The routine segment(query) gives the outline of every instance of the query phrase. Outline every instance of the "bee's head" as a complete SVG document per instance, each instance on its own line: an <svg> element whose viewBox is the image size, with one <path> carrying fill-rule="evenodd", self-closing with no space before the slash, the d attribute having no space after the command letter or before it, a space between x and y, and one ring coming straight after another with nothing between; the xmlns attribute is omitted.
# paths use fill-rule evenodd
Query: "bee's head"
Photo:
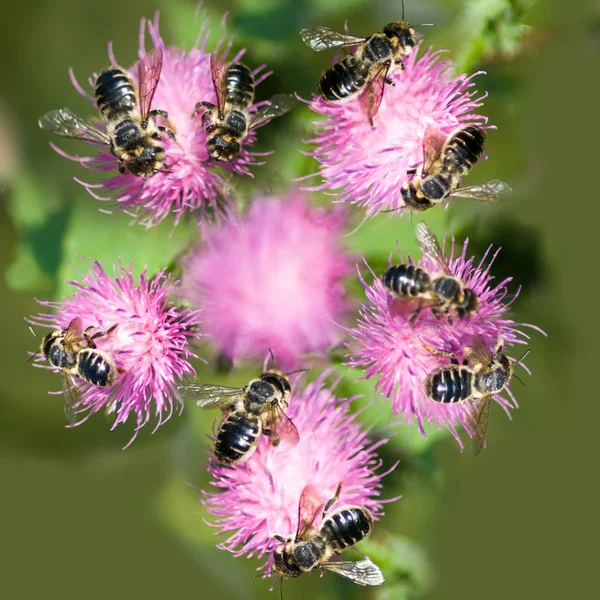
<svg viewBox="0 0 600 600"><path fill-rule="evenodd" d="M387 24L382 31L394 45L400 50L403 55L408 55L416 44L416 40L413 29L406 23L402 21Z"/></svg>
<svg viewBox="0 0 600 600"><path fill-rule="evenodd" d="M241 144L229 136L217 135L216 136L210 137L207 142L207 150L210 157L220 162L232 161L241 149Z"/></svg>
<svg viewBox="0 0 600 600"><path fill-rule="evenodd" d="M160 145L156 144L145 144L139 155L125 162L130 172L137 176L146 177L152 176L162 168L166 155L164 148Z"/></svg>

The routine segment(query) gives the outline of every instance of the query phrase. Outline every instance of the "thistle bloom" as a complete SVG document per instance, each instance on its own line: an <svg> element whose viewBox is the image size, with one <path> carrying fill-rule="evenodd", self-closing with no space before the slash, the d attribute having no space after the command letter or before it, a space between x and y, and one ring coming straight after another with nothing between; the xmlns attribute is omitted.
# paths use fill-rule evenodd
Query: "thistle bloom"
<svg viewBox="0 0 600 600"><path fill-rule="evenodd" d="M320 164L320 175L324 183L312 189L338 192L340 202L348 202L366 207L367 217L385 210L405 211L400 192L403 184L409 180L408 170L419 168L423 162L423 146L426 133L444 138L458 127L465 124L483 125L488 119L475 113L485 95L475 98L473 76L452 76L453 65L451 61L439 61L440 51L433 52L429 47L422 57L417 59L419 45L405 61L405 70L393 69L388 75L395 85L385 85L382 102L371 128L366 113L357 97L343 103L332 103L315 96L309 104L312 110L326 119L314 123L319 127L316 136L312 141L316 146L312 154Z"/></svg>
<svg viewBox="0 0 600 600"><path fill-rule="evenodd" d="M109 276L98 261L92 261L90 270L82 276L82 282L69 281L75 290L61 302L39 302L44 306L54 309L55 313L43 313L28 320L36 326L61 330L67 328L72 320L79 317L84 329L91 326L110 333L94 340L96 346L114 359L119 375L116 383L110 387L102 388L74 378L81 395L75 407L78 413L88 412L81 423L92 414L105 408L116 415L113 428L126 421L133 411L136 419L136 432L149 421L153 412L157 419L156 428L170 418L175 407L184 407L176 392L177 384L182 377L195 374L188 360L195 356L189 349L189 344L198 337L198 312L180 308L168 300L178 282L174 281L163 271L150 280L145 271L135 281L131 264L128 269L120 265L115 270L114 279ZM38 354L36 367L47 360Z"/></svg>
<svg viewBox="0 0 600 600"><path fill-rule="evenodd" d="M233 468L226 467L211 459L209 470L213 477L211 484L219 489L219 493L204 492L202 501L209 513L216 516L217 535L228 535L227 539L217 545L220 549L230 551L236 556L248 555L261 557L272 552L281 542L274 539L275 534L287 539L293 536L297 529L299 500L304 488L311 484L320 494L323 503L334 496L338 483L342 483L338 507L346 503L366 506L377 520L382 515L383 501L379 499L382 478L387 473L376 473L382 464L375 451L387 439L371 442L350 410L351 399L340 399L335 397L331 388L324 387L326 372L302 391L293 390L287 414L298 429L300 440L295 447L283 440L279 446L272 447L265 436L261 436L257 450L248 461ZM259 569L266 569L265 576L272 570L272 556Z"/></svg>
<svg viewBox="0 0 600 600"><path fill-rule="evenodd" d="M473 414L475 407L473 402L445 404L428 399L423 392L423 381L437 368L450 362L447 357L433 355L424 344L435 349L455 353L459 360L463 358L464 349L472 344L477 336L482 336L491 351L502 337L505 347L515 344L525 344L529 337L519 328L530 327L543 333L538 327L513 322L506 314L515 297L509 302L505 302L510 277L493 286L490 268L500 249L493 253L487 267L482 265L493 249L491 245L478 265L473 257L467 258L467 241L463 244L462 252L454 258L454 238L447 263L450 274L460 279L479 296L480 307L475 315L465 319L436 318L428 308L422 309L415 322L411 322L415 307L400 299L395 299L375 274L373 284L369 285L359 273L368 298L361 309L357 327L348 331L353 340L347 364L365 369L365 379L376 378L376 390L391 402L392 412L408 424L416 422L422 434L426 436L423 426L425 422L447 428L463 448L457 429L459 423L471 438L474 433ZM519 406L509 388L504 388L507 398L502 394L495 394L492 399L501 406L510 418L510 410ZM439 273L439 269L427 255L416 264L430 273Z"/></svg>
<svg viewBox="0 0 600 600"><path fill-rule="evenodd" d="M309 206L305 195L294 190L288 197L259 197L254 200L247 215L240 221L215 226L207 231L206 243L193 250L184 265L182 294L196 306L203 309L204 332L210 337L220 353L231 361L246 357L262 359L271 349L281 368L294 367L303 353L324 350L340 340L341 330L333 321L342 320L348 308L342 278L351 272L350 257L342 247L341 238L344 218L340 211L330 212Z"/></svg>
<svg viewBox="0 0 600 600"><path fill-rule="evenodd" d="M158 13L153 21L148 21L148 28L153 47L163 49L162 71L151 108L165 110L176 140L171 140L166 134L162 137L167 155L165 169L144 180L129 173L118 174L98 184L80 182L98 200L117 201L117 210L126 211L142 219L143 224L154 227L172 212L176 223L185 211L198 210L201 218L208 212L217 215L227 209L228 201L224 195L227 176L232 170L249 175L248 167L253 164L252 155L244 148L230 164L216 163L209 159L206 148L207 135L202 124L201 113L195 115L195 106L199 101L217 102L211 74L210 54L207 50L209 34L206 20L201 26L196 45L188 52L176 47L167 47L159 33ZM57 149L60 154L73 159L92 170L117 172L117 158L105 150L94 158L71 156ZM141 19L139 61L128 69L133 79L137 82L138 63L146 56L145 43L146 19ZM96 100L80 86L71 70L71 79L78 92L90 100L96 110ZM246 146L256 139L253 131L242 142ZM108 53L112 65L117 64L110 43ZM98 194L97 188L113 194L109 197ZM256 84L260 83L268 74L264 73L256 78ZM239 60L245 51L240 51L231 60ZM253 71L255 78L264 66ZM89 81L93 91L95 75ZM222 39L215 51L219 51ZM223 52L229 52L230 44ZM98 123L100 130L105 126Z"/></svg>

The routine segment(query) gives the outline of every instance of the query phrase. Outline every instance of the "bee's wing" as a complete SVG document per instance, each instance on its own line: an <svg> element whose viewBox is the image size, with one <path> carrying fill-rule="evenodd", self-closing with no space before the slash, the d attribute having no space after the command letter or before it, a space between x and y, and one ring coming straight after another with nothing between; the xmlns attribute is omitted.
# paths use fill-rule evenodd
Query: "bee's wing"
<svg viewBox="0 0 600 600"><path fill-rule="evenodd" d="M183 397L188 397L194 399L200 408L211 408L217 405L226 410L228 406L234 404L243 397L244 390L241 388L198 383L200 384L187 384L178 387L178 390Z"/></svg>
<svg viewBox="0 0 600 600"><path fill-rule="evenodd" d="M486 440L491 403L491 396L486 394L479 402L473 415L474 425L474 435L472 441L472 451L474 456L477 456L485 446Z"/></svg>
<svg viewBox="0 0 600 600"><path fill-rule="evenodd" d="M269 408L270 414L269 418L271 423L272 430L270 443L275 446L279 444L281 440L292 445L296 445L299 441L299 434L297 429L293 422L284 412L278 402L273 402Z"/></svg>
<svg viewBox="0 0 600 600"><path fill-rule="evenodd" d="M313 485L308 485L303 490L300 499L298 509L298 523L295 541L301 541L312 530L317 516L322 510L325 504L320 501L320 496L317 489Z"/></svg>
<svg viewBox="0 0 600 600"><path fill-rule="evenodd" d="M475 335L470 346L465 349L465 354L470 362L476 362L488 365L492 362L493 353L489 350L484 338L480 335Z"/></svg>
<svg viewBox="0 0 600 600"><path fill-rule="evenodd" d="M67 371L62 371L62 383L65 415L70 426L74 426L76 419L74 408L80 398L79 392L72 379L71 375Z"/></svg>
<svg viewBox="0 0 600 600"><path fill-rule="evenodd" d="M224 58L215 52L211 53L211 72L212 80L217 99L217 104L219 113L223 113L225 101L226 81L225 81L230 63L226 62Z"/></svg>
<svg viewBox="0 0 600 600"><path fill-rule="evenodd" d="M294 96L290 94L277 94L270 99L268 104L262 107L252 119L249 125L249 129L255 128L273 118L281 116L293 108L298 102Z"/></svg>
<svg viewBox="0 0 600 600"><path fill-rule="evenodd" d="M163 50L160 48L155 48L148 53L139 61L138 68L139 94L139 103L142 120L146 120L150 111L154 95L161 75L163 59Z"/></svg>
<svg viewBox="0 0 600 600"><path fill-rule="evenodd" d="M426 176L430 171L432 166L439 158L442 150L443 144L440 137L440 133L431 123L426 130L423 141L423 161L421 169L421 176Z"/></svg>
<svg viewBox="0 0 600 600"><path fill-rule="evenodd" d="M373 118L378 111L382 101L386 78L391 64L388 62L381 67L369 82L359 97L359 100L367 115L371 126L373 125Z"/></svg>
<svg viewBox="0 0 600 600"><path fill-rule="evenodd" d="M512 188L507 184L499 180L495 179L483 184L459 188L451 192L450 196L455 196L477 200L481 202L491 203L495 203L503 201L505 195L512 193Z"/></svg>
<svg viewBox="0 0 600 600"><path fill-rule="evenodd" d="M335 573L352 581L357 584L365 586L375 586L383 584L385 580L379 567L368 559L357 561L330 561L320 564L320 568Z"/></svg>
<svg viewBox="0 0 600 600"><path fill-rule="evenodd" d="M82 118L77 116L69 108L64 108L48 112L38 120L38 124L41 129L62 137L81 140L93 145L100 146L110 146L110 139L107 134L99 130L93 125Z"/></svg>
<svg viewBox="0 0 600 600"><path fill-rule="evenodd" d="M65 333L64 340L64 345L71 345L81 341L82 340L83 326L81 317L77 317L70 321L68 328Z"/></svg>
<svg viewBox="0 0 600 600"><path fill-rule="evenodd" d="M351 36L341 32L337 32L327 27L319 26L318 27L307 29L301 29L300 35L305 43L312 49L316 51L321 51L332 48L343 47L352 47L364 43L367 38Z"/></svg>
<svg viewBox="0 0 600 600"><path fill-rule="evenodd" d="M427 223L423 221L419 221L416 226L415 233L415 237L424 255L426 255L434 261L443 272L447 274L449 273L448 266L438 239Z"/></svg>

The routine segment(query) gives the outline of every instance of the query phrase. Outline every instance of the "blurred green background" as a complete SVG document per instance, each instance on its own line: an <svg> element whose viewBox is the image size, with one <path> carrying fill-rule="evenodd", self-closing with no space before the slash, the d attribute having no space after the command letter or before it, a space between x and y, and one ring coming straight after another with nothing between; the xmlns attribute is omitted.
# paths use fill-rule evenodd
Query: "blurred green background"
<svg viewBox="0 0 600 600"><path fill-rule="evenodd" d="M284 598L382 598L475 599L587 597L596 586L595 560L598 532L595 441L600 410L594 393L599 329L595 300L599 211L593 162L597 155L600 12L597 2L565 2L407 0L406 17L412 23L434 22L436 27L421 30L436 47L447 47L463 69L489 71L477 84L491 93L483 111L499 129L489 136L489 160L475 168L468 183L498 178L511 182L517 194L502 206L477 206L465 201L455 201L450 223L467 231L479 256L491 241L505 247L493 272L499 277L511 273L524 290L515 307L515 320L542 326L550 338L534 334L527 363L534 375L512 385L521 406L510 423L497 409L492 416L487 449L475 460L444 435L433 446L415 442L402 433L383 455L388 465L400 456L405 460L386 481L385 496L404 495L378 524L372 551L392 534L389 585L380 591L359 588L331 576L307 576L284 585ZM184 223L169 240L170 223L147 233L123 215L107 216L71 177L94 177L52 151L36 120L49 109L67 106L85 116L91 109L68 82L67 67L72 66L81 81L107 64L106 43L113 39L118 60L128 66L136 57L139 20L160 9L163 38L191 47L199 21L191 18L196 5L185 1L157 2L105 0L99 4L62 0L42 4L25 0L9 8L0 21L0 54L4 62L0 87L0 181L8 181L0 200L1 331L3 343L0 384L1 560L0 594L6 598L162 598L168 595L249 599L267 597L268 582L249 578L258 561L237 559L216 549L194 487L207 487L201 433L209 432L212 419L188 409L153 436L147 430L124 452L131 430L112 431L101 413L76 430L65 430L60 399L46 394L59 388L58 378L50 372L32 369L25 354L38 346L22 318L38 311L34 298L51 299L61 292L62 280L74 275L64 263L76 252L114 262L117 258L106 236L127 236L119 251L124 261L159 268L156 243L173 257L190 240L191 228ZM265 60L276 73L260 87L261 99L281 90L295 90L307 98L330 57L308 51L297 35L300 28L323 24L339 29L348 18L351 30L366 34L401 16L401 1L327 0L211 0L203 6L214 19L216 43L220 14L229 9L228 32L236 34L236 47L248 47L247 62L255 66ZM316 169L288 140L310 138L310 113L303 107L279 127L269 126L260 133L260 148L278 150L240 195ZM352 249L369 249L375 263L395 247L395 239L410 241L410 222L380 218L349 239ZM434 582L430 583L420 553L409 540L418 540L433 564ZM450 215L434 209L438 230ZM250 372L238 372L229 380L242 385ZM85 154L83 146L64 142L61 147ZM200 377L215 379L207 366Z"/></svg>

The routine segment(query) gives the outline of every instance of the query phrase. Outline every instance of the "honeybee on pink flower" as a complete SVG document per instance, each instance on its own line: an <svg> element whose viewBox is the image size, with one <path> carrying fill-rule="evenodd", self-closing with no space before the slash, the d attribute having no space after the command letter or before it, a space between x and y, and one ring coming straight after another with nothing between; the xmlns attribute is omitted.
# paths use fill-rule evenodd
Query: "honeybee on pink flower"
<svg viewBox="0 0 600 600"><path fill-rule="evenodd" d="M177 385L182 378L195 374L190 359L195 357L189 345L199 337L199 313L176 305L169 298L178 284L162 271L150 279L144 271L135 281L132 269L119 265L111 279L98 261L92 261L90 270L82 275L81 283L70 281L75 291L61 302L39 302L43 305L54 309L55 313L43 313L29 319L30 323L39 327L49 327L54 330L43 338L41 351L33 364L61 371L67 417L71 425L78 425L94 413L104 409L115 416L113 428L126 421L132 412L135 416L135 432L149 422L152 414L157 416L156 428L170 418L175 408L184 408L177 392ZM87 413L82 419L76 420L81 413ZM41 364L48 359L51 365Z"/></svg>
<svg viewBox="0 0 600 600"><path fill-rule="evenodd" d="M299 438L297 445L286 444L272 445L263 437L249 462L229 468L211 460L209 470L213 478L211 483L219 492L203 492L202 501L209 513L217 517L215 524L220 534L229 536L217 546L238 556L267 556L266 562L259 567L265 577L276 573L277 553L282 554L286 540L295 540L299 532L307 534L309 528L323 535L326 527L322 512L329 502L329 517L348 507L360 507L370 533L373 523L381 517L385 500L380 500L381 480L387 473L378 472L381 462L376 453L377 448L386 443L386 438L370 441L366 432L350 409L351 399L336 398L332 389L325 386L327 372L303 389L293 388L287 413L297 427ZM308 516L308 505L318 514Z"/></svg>
<svg viewBox="0 0 600 600"><path fill-rule="evenodd" d="M492 251L491 245L478 265L473 257L467 258L468 240L456 257L453 238L450 253L445 259L438 254L441 250L421 239L424 252L420 261L400 261L400 265L391 265L382 278L374 274L374 281L369 285L360 274L367 298L361 309L357 326L348 331L352 339L347 365L364 369L367 379L376 378L375 389L391 402L391 411L409 425L415 422L424 436L424 422L447 428L463 448L456 426L462 426L469 437L474 438L474 449L477 453L485 443L490 398L500 405L510 418L510 411L518 406L509 386L512 376L512 365L519 361L507 356L505 349L515 344L523 344L530 338L521 329L526 326L543 333L540 329L532 325L516 323L505 314L518 294L506 303L508 278L494 285L490 269L499 250L495 251L485 268L483 263ZM464 384L464 395L453 378L460 374L470 380ZM434 236L428 227L419 224L416 235L427 233ZM497 374L496 381L491 383L480 382L483 377L493 378L490 373ZM405 293L414 284L421 286L415 294ZM438 286L431 285L436 279L442 283ZM453 364L464 362L460 369Z"/></svg>
<svg viewBox="0 0 600 600"><path fill-rule="evenodd" d="M315 122L317 133L311 141L314 145L312 155L320 164L318 173L309 177L320 176L323 182L309 189L335 191L340 201L365 206L367 217L386 211L418 210L427 203L431 206L451 197L466 172L456 168L452 170L451 181L445 186L442 195L435 198L425 193L428 202L409 201L422 191L422 178L448 174L437 166L433 173L427 173L427 165L438 165L445 155L445 151L457 133L467 127L473 127L485 137L487 118L477 113L485 94L478 97L474 89L473 75L454 75L452 61L439 61L441 52L429 48L418 58L419 42L403 61L404 69L390 69L386 76L389 80L371 124L365 114L364 102L357 97L345 102L329 102L316 95L309 103L310 108L323 118ZM483 155L483 144L472 157L471 166Z"/></svg>
<svg viewBox="0 0 600 600"><path fill-rule="evenodd" d="M70 71L71 80L77 91L91 102L100 112L101 120L84 120L66 108L50 112L41 119L41 126L55 134L82 140L101 149L96 157L72 156L50 144L61 155L74 160L90 170L113 173L118 165L120 173L100 183L85 183L77 179L95 199L107 202L116 202L116 210L128 212L139 218L145 226L155 226L172 213L176 223L186 211L197 211L201 221L207 214L218 217L229 212L228 182L231 173L250 175L250 166L257 164L248 148L256 139L255 129L251 127L240 142L238 151L225 162L212 160L207 144L210 135L195 106L200 102L216 103L217 95L211 69L211 56L226 56L231 49L231 41L224 46L222 39L211 53L207 50L210 32L206 20L201 24L196 44L189 52L174 46L167 46L160 34L158 12L152 21L141 20L139 59L131 68L118 67L110 43L109 56L111 64L98 76L90 78L91 94L84 90ZM249 72L254 86L258 86L268 75L263 65ZM253 115L261 111L261 105L252 99L246 108ZM146 51L146 25L154 48ZM244 54L243 50L232 54L232 61L237 64Z"/></svg>

